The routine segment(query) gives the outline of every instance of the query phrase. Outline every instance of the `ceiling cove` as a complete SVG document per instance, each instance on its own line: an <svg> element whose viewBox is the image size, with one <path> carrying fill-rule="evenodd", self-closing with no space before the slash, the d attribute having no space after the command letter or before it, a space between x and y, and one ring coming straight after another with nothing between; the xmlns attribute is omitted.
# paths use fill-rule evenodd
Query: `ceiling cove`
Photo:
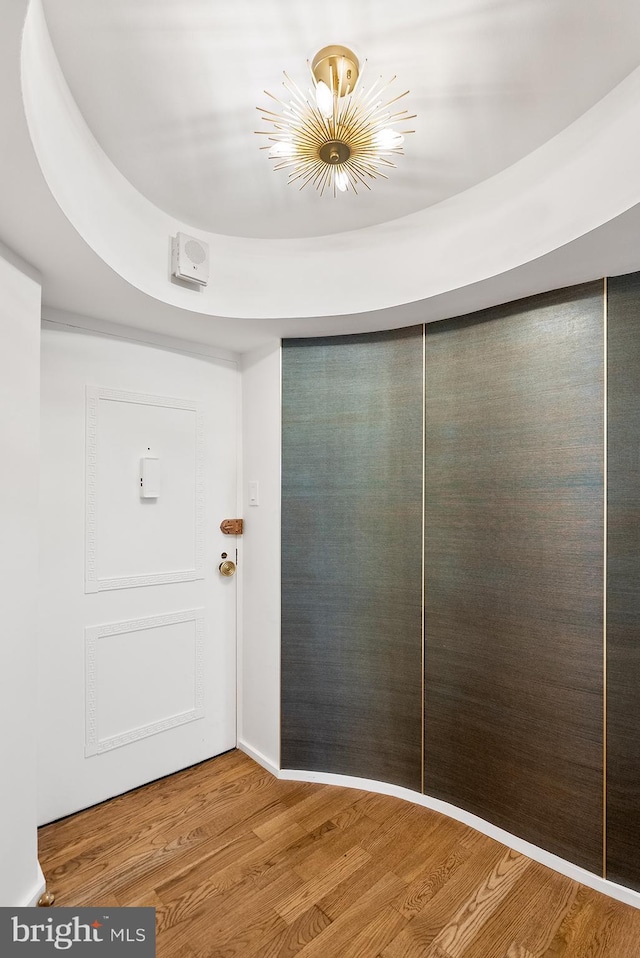
<svg viewBox="0 0 640 958"><path fill-rule="evenodd" d="M355 317L357 329L399 325L415 320L415 307L424 302L439 303L435 318L450 315L463 290L484 290L479 306L506 289L520 292L507 278L527 275L522 294L542 287L532 266L556 255L577 266L567 251L632 211L640 201L640 142L634 132L640 124L640 69L628 35L640 30L640 21L617 19L610 44L621 52L583 81L594 50L596 25L587 16L572 51L573 87L554 98L549 87L566 81L551 35L551 4L541 4L550 19L537 20L530 3L531 49L526 55L517 44L492 68L482 42L494 11L503 10L502 43L515 28L504 4L435 4L426 25L417 3L404 4L394 31L386 22L382 4L371 3L372 19L359 34L354 11L342 38L386 75L398 74L401 88L410 87L417 132L393 177L367 196L303 196L270 169L253 133L259 118L241 119L282 69L304 78L305 59L333 29L330 3L320 29L288 20L280 4L250 5L257 18L246 41L249 46L226 84L218 73L241 42L235 11L207 22L211 28L195 29L205 4L127 4L71 3L78 17L73 32L63 27L74 18L55 14L61 5L32 0L26 19L21 58L23 98L31 140L49 190L73 227L109 268L146 295L178 309L216 317L276 321L305 335L323 331L332 317ZM176 55L186 72L184 93L194 92L198 84L185 65L193 58L210 107L198 143L186 150L176 125L180 109L174 101L163 124L160 107L169 95L168 80L157 89L161 55L170 78ZM210 244L212 269L211 285L195 294L169 281L170 237L180 229ZM481 118L474 124L464 108L457 117L468 138L466 150L439 117L436 93L450 104L463 87L473 100L471 76L463 71L454 83L451 72L473 37L478 50L474 54ZM215 141L223 154L214 163L216 187L200 176L202 157ZM131 95L124 96L107 53L118 38L128 55L117 58ZM441 44L420 55L420 37L433 26ZM194 138L194 111L205 111L201 92L183 118ZM506 135L525 98L530 118ZM246 140L224 126L227 112L247 131ZM283 23L269 32L259 19L279 13ZM431 144L439 139L449 158L436 162ZM181 177L182 189L168 187L170 168ZM567 272L568 282L588 278L575 269ZM208 74L202 66L213 50L214 71ZM203 200L198 209L191 200L195 183ZM451 166L451 176L436 175L440 162ZM570 3L562 15L578 16L579 5ZM390 39L386 47L376 38L384 26ZM114 123L114 103L121 105L122 121ZM434 61L440 64L440 86L436 82ZM540 76L533 83L534 59Z"/></svg>

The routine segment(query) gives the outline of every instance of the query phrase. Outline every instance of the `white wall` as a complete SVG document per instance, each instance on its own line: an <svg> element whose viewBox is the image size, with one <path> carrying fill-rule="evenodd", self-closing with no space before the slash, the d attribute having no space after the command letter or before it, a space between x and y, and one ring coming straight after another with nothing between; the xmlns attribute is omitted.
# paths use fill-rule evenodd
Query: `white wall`
<svg viewBox="0 0 640 958"><path fill-rule="evenodd" d="M0 640L0 848L0 906L33 905L44 887L37 859L35 744L35 687L36 601L38 566L38 498L40 285L33 271L0 244L0 330L3 344L0 350L0 562L2 633Z"/></svg>
<svg viewBox="0 0 640 958"><path fill-rule="evenodd" d="M265 767L275 770L280 766L280 516L281 416L280 409L281 353L279 340L244 355L242 364L243 442L243 513L245 520L245 533L243 537L243 589L241 637L239 649L239 704L238 745ZM249 484L252 480L259 482L259 506L249 506Z"/></svg>

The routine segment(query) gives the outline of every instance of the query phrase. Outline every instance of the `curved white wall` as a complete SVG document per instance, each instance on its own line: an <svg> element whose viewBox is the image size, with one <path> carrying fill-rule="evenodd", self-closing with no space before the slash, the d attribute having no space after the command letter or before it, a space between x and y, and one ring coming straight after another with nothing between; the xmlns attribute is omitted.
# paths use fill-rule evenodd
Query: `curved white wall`
<svg viewBox="0 0 640 958"><path fill-rule="evenodd" d="M376 310L429 298L504 274L565 245L625 212L640 202L640 181L636 174L640 161L640 68L567 129L526 158L487 181L444 202L404 218L359 231L302 240L255 240L203 233L173 219L147 201L118 172L92 136L70 94L50 42L40 0L31 0L23 40L22 73L25 108L33 144L48 186L67 217L95 252L129 283L158 300L201 313L239 318L326 317ZM169 237L181 228L210 243L213 267L212 284L196 294L169 281Z"/></svg>

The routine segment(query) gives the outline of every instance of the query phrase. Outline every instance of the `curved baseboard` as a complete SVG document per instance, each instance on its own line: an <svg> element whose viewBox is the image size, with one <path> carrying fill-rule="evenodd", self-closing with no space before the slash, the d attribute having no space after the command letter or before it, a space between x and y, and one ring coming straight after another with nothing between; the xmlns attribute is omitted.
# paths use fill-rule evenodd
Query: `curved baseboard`
<svg viewBox="0 0 640 958"><path fill-rule="evenodd" d="M612 898L640 909L640 893L605 879L524 840L486 821L475 815L446 802L413 791L404 787L378 781L336 774L301 770L281 769L276 772L278 778L284 780L310 782L359 789L399 798L438 812L471 827L506 846L564 875ZM248 748L239 745L248 755L263 764Z"/></svg>

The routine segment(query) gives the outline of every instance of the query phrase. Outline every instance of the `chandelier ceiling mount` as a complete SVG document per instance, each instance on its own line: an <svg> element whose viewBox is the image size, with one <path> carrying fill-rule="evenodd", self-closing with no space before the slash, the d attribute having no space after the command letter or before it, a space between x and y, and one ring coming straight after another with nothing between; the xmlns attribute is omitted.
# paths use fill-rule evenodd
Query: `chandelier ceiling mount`
<svg viewBox="0 0 640 958"><path fill-rule="evenodd" d="M335 83L337 95L342 97L353 91L359 76L359 63L355 55L349 48L339 45L331 45L321 49L314 57L311 64L311 71L316 83L323 82L330 90Z"/></svg>

